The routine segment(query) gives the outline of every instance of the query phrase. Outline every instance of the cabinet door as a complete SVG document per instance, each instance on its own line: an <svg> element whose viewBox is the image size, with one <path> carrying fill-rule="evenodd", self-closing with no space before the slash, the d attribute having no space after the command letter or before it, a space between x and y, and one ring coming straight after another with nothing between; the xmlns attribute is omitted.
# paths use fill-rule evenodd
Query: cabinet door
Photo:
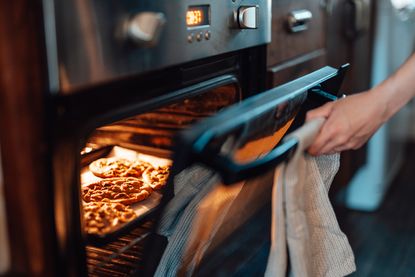
<svg viewBox="0 0 415 277"><path fill-rule="evenodd" d="M346 63L350 63L350 67L346 75L342 88L343 93L348 95L366 90L370 87L372 56L372 49L374 21L374 10L376 1L370 0L325 0L328 4L327 9L327 56L328 64L335 67ZM355 173L366 161L366 148L364 147L356 151L346 151L342 153L341 159L342 165L334 181L332 188L330 192L334 195L340 188L347 185Z"/></svg>
<svg viewBox="0 0 415 277"><path fill-rule="evenodd" d="M268 87L270 88L299 77L324 65L338 67L346 63L351 63L341 90L346 94L354 93L368 89L370 85L372 48L374 19L373 13L376 2L371 0L272 0L272 40L268 47L267 54L268 76ZM365 148L355 151L347 151L342 154L342 166L335 180L331 193L335 194L338 189L346 185L358 168L365 164ZM291 32L288 26L288 18L293 11L306 10L311 12L312 18L306 22L307 28L299 32Z"/></svg>
<svg viewBox="0 0 415 277"><path fill-rule="evenodd" d="M325 50L320 49L301 56L297 58L272 67L268 67L268 82L267 86L270 88L280 85L286 82L307 74L320 68L327 65L326 55Z"/></svg>
<svg viewBox="0 0 415 277"><path fill-rule="evenodd" d="M272 40L268 47L268 66L273 66L323 48L325 47L324 18L324 11L319 0L272 0Z"/></svg>
<svg viewBox="0 0 415 277"><path fill-rule="evenodd" d="M268 87L270 88L302 76L315 70L327 64L325 45L325 11L319 0L273 0L272 5L272 40L268 47L267 54L268 76Z"/></svg>
<svg viewBox="0 0 415 277"><path fill-rule="evenodd" d="M345 82L343 88L346 92L351 93L368 89L370 84L372 58L373 27L374 23L374 7L375 1L371 0L326 0L327 4L327 53L328 63L332 66L336 67L346 63L350 63L350 68Z"/></svg>

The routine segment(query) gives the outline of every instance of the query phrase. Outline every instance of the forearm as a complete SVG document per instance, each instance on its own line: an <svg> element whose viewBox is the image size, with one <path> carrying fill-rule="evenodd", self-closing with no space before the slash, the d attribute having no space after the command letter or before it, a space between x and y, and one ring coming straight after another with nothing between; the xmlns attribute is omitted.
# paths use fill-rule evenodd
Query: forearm
<svg viewBox="0 0 415 277"><path fill-rule="evenodd" d="M387 121L391 117L401 108L412 99L415 95L415 54L413 54L395 73L379 85L375 87L369 92L373 94L375 99L379 98L384 109L382 116L382 121Z"/></svg>

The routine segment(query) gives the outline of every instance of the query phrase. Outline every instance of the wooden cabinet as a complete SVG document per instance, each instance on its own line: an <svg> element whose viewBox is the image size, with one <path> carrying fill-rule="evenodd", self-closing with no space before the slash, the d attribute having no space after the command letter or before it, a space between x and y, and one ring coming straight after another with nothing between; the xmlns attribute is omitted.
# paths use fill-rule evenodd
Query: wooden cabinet
<svg viewBox="0 0 415 277"><path fill-rule="evenodd" d="M376 1L372 0L330 0L331 4L327 18L327 39L326 44L328 64L332 66L337 67L345 63L351 63L342 86L342 92L348 95L360 92L369 89L371 84L371 72L373 47L372 47L374 31ZM334 196L338 190L348 184L356 171L366 162L366 146L356 151L348 151L342 152L341 159L341 166L332 186L331 194Z"/></svg>
<svg viewBox="0 0 415 277"><path fill-rule="evenodd" d="M272 0L272 40L267 49L268 85L271 87L301 76L322 66L327 65L338 67L346 62L351 64L344 86L345 91L349 93L367 89L370 83L370 78L373 19L373 7L375 3L373 0ZM303 22L304 30L296 32L291 31L289 27L289 15L299 11L308 11L312 18Z"/></svg>
<svg viewBox="0 0 415 277"><path fill-rule="evenodd" d="M286 62L273 66L268 69L268 87L274 87L282 84L288 81L307 74L324 66L327 65L327 60L326 55L324 49L320 49L301 56Z"/></svg>
<svg viewBox="0 0 415 277"><path fill-rule="evenodd" d="M371 69L372 41L374 21L374 9L375 1L371 0L272 0L272 40L267 49L267 61L268 69L267 82L269 88L273 87L302 76L326 65L338 67L347 62L351 65L346 75L341 91L346 94L354 93L368 89L370 85ZM332 191L334 193L349 182L354 173L365 161L365 148L358 151L349 151L342 153L341 168L336 178ZM302 31L292 32L289 27L289 17L293 12L305 10L311 13L312 18L302 23L306 25Z"/></svg>
<svg viewBox="0 0 415 277"><path fill-rule="evenodd" d="M268 85L271 87L281 84L289 80L302 76L327 64L325 45L326 45L325 20L324 9L321 8L321 1L317 0L274 0L272 3L272 40L268 47L268 55L267 59L268 69Z"/></svg>
<svg viewBox="0 0 415 277"><path fill-rule="evenodd" d="M323 10L321 8L319 0L274 0L272 3L272 40L268 48L268 66L273 66L311 52L325 47L324 16ZM300 11L309 11L311 18L302 21L299 19L296 24L304 26L303 30L296 31L292 31L289 23L290 19L290 15Z"/></svg>

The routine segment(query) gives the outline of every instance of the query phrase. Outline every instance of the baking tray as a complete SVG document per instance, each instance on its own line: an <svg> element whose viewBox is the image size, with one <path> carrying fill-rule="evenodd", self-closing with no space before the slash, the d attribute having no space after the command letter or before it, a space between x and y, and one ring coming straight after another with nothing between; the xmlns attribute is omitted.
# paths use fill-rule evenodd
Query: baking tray
<svg viewBox="0 0 415 277"><path fill-rule="evenodd" d="M110 231L104 234L90 234L85 232L88 242L92 244L102 244L107 243L113 240L132 229L142 222L145 219L154 211L155 211L161 200L162 196L161 191L153 191L149 197L145 200L129 205L134 211L137 217L133 220L129 222L123 223L113 227ZM162 166L171 165L171 160L164 158L157 157L140 153L136 151L117 146L113 146L111 150L107 154L97 158L113 157L122 158L132 161L139 160L145 161L150 163L154 166ZM81 169L81 185L82 187L93 182L98 181L103 179L94 175L89 169L89 163Z"/></svg>

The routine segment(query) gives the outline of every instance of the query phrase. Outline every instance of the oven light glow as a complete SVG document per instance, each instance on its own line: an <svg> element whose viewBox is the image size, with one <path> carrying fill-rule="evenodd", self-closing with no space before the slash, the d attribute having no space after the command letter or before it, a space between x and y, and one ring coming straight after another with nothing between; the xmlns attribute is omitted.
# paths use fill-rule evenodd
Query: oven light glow
<svg viewBox="0 0 415 277"><path fill-rule="evenodd" d="M81 155L86 154L92 151L94 149L90 147L86 147L81 151Z"/></svg>
<svg viewBox="0 0 415 277"><path fill-rule="evenodd" d="M203 13L201 10L188 10L186 16L186 21L188 26L196 26L200 24L204 21L203 18L204 18Z"/></svg>

